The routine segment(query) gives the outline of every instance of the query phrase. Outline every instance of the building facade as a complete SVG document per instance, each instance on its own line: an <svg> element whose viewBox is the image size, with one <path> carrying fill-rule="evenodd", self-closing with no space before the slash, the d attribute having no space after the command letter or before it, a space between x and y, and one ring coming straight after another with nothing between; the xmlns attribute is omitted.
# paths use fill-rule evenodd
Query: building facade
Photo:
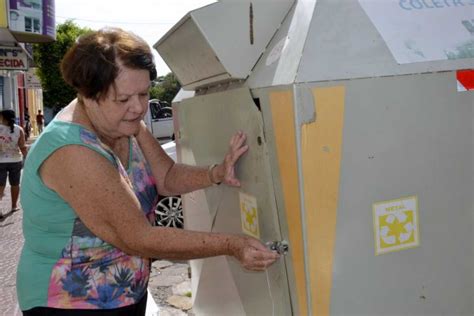
<svg viewBox="0 0 474 316"><path fill-rule="evenodd" d="M55 40L55 19L54 0L0 0L0 109L13 109L17 114L17 123L25 128L29 128L33 135L37 134L37 130L35 117L38 110L43 110L41 85L35 74L32 53L32 43L50 42Z"/></svg>

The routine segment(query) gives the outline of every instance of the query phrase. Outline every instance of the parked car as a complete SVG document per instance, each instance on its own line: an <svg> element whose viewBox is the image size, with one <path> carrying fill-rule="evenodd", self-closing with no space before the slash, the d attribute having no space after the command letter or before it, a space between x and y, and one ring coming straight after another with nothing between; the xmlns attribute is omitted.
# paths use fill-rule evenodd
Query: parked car
<svg viewBox="0 0 474 316"><path fill-rule="evenodd" d="M184 222L182 206L182 201L181 196L166 196L160 198L155 210L156 218L156 224L159 226L180 228L184 228ZM163 144L162 147L173 160L176 161L176 146L174 141L170 141L170 142Z"/></svg>
<svg viewBox="0 0 474 316"><path fill-rule="evenodd" d="M145 121L155 138L160 139L174 139L174 131L172 113L172 108L167 102L156 99L150 99L149 102L149 110L145 117Z"/></svg>
<svg viewBox="0 0 474 316"><path fill-rule="evenodd" d="M174 140L174 133L172 113L172 109L167 102L164 102L157 99L151 99L149 102L149 110L144 118L145 122L152 133L161 143L166 139L170 139L171 141L161 144L163 148L172 159L176 162L176 148ZM159 201L155 209L156 219L156 225L158 226L182 228L184 227L184 222L181 196L160 196Z"/></svg>

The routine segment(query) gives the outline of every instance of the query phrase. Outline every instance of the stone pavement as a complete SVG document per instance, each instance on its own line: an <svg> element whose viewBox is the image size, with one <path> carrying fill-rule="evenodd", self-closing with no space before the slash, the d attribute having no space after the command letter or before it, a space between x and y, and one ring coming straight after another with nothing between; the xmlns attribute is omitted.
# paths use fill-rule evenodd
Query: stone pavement
<svg viewBox="0 0 474 316"><path fill-rule="evenodd" d="M192 306L191 293L190 270L189 264L185 262L172 262L163 260L153 262L148 289L154 299L158 305L160 310L159 316L176 316L193 315L191 310Z"/></svg>
<svg viewBox="0 0 474 316"><path fill-rule="evenodd" d="M10 186L7 180L3 198L0 199L0 213L6 217L0 219L0 303L0 315L9 316L23 315L19 309L16 296L16 273L17 265L24 240L22 233L22 210L12 213L10 212L11 206L11 201ZM28 147L36 139L33 137L26 142ZM20 201L19 206L22 206Z"/></svg>
<svg viewBox="0 0 474 316"><path fill-rule="evenodd" d="M22 314L18 307L16 296L16 269L23 241L22 231L21 226L22 214L21 210L14 213L9 213L11 207L10 188L7 182L4 196L0 202L0 210L5 217L0 222L0 302L0 315L11 316L17 316Z"/></svg>

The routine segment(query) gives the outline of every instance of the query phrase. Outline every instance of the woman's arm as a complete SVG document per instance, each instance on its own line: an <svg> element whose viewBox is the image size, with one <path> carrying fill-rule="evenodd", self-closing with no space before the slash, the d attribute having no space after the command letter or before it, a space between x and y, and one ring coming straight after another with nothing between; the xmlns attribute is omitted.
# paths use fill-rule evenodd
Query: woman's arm
<svg viewBox="0 0 474 316"><path fill-rule="evenodd" d="M151 167L152 172L156 179L158 192L162 195L176 195L190 192L208 187L216 183L222 182L232 186L240 186L240 182L236 179L234 169L235 164L240 157L249 149L245 144L246 136L241 132L236 133L231 139L229 150L225 157L223 162L210 169L207 167L197 167L174 163L151 133L142 121L140 131L136 136L138 142L145 156Z"/></svg>
<svg viewBox="0 0 474 316"><path fill-rule="evenodd" d="M20 136L18 142L18 146L23 156L23 159L25 159L27 154L27 148L25 139L25 135L23 130L20 126L19 128L20 132Z"/></svg>
<svg viewBox="0 0 474 316"><path fill-rule="evenodd" d="M196 232L172 228L154 227L148 222L143 213L139 202L133 191L116 169L107 159L95 152L83 146L70 145L62 148L53 153L43 164L40 170L40 174L46 186L58 193L76 212L83 222L95 235L125 252L134 255L146 257L169 259L191 259L222 255L231 255L238 259L245 268L252 270L261 270L275 261L278 255L268 250L257 240L249 237L227 234Z"/></svg>

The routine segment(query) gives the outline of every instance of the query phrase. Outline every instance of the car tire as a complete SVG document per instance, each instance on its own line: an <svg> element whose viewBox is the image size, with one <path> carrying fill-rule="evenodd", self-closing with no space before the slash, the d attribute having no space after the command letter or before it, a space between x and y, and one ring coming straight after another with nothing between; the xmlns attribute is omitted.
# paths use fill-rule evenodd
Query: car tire
<svg viewBox="0 0 474 316"><path fill-rule="evenodd" d="M156 226L179 228L184 228L184 220L182 206L182 201L180 196L168 196L161 199L158 203L155 209L156 219Z"/></svg>

